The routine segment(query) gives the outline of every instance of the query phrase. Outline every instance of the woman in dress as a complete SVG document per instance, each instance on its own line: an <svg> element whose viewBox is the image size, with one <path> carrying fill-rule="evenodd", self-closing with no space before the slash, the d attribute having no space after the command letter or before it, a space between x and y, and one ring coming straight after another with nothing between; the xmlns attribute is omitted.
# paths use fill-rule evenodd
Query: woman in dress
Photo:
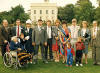
<svg viewBox="0 0 100 73"><path fill-rule="evenodd" d="M66 45L68 41L69 42L71 37L71 33L69 27L68 29L66 25L68 24L64 21L62 23L62 29L59 31L60 35L59 33L60 41L60 55L61 55L63 59L63 63L65 63L66 59L64 58L66 57L65 52L65 43Z"/></svg>
<svg viewBox="0 0 100 73"><path fill-rule="evenodd" d="M58 31L60 28L61 30L60 21L58 20L55 21L55 26L52 27L52 49L54 54L54 58L55 62L59 62L59 46L60 40L58 34L59 34Z"/></svg>
<svg viewBox="0 0 100 73"><path fill-rule="evenodd" d="M89 29L87 27L87 23L88 25L87 21L83 21L82 24L82 28L80 32L79 30L79 36L81 36L83 40L85 47L84 51L83 49L83 54L85 54L85 62L87 65L88 62L87 61L88 51L88 47L91 36L90 34L91 34ZM82 58L82 63L83 61L83 56Z"/></svg>

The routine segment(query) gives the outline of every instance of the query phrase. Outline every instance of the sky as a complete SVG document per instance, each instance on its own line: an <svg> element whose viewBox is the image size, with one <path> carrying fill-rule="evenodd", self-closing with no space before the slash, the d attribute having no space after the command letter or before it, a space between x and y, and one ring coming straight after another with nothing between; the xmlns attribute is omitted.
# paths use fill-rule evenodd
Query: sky
<svg viewBox="0 0 100 73"><path fill-rule="evenodd" d="M45 1L43 0L0 0L0 12L4 11L8 11L12 8L10 7L14 7L20 4L24 7L26 12L28 12L26 11L30 9L30 4L33 3L43 3ZM57 3L58 6L65 6L67 4L74 4L78 1L76 0L49 0L51 4L52 3ZM98 5L96 0L89 0L92 2L93 6L97 7Z"/></svg>

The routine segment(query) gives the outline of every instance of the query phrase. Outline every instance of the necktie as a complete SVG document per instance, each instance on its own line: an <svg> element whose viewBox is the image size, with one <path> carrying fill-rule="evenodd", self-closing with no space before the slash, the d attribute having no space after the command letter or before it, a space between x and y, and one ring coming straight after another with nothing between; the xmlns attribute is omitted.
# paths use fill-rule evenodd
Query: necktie
<svg viewBox="0 0 100 73"><path fill-rule="evenodd" d="M19 24L18 26L17 33L17 37L19 37Z"/></svg>

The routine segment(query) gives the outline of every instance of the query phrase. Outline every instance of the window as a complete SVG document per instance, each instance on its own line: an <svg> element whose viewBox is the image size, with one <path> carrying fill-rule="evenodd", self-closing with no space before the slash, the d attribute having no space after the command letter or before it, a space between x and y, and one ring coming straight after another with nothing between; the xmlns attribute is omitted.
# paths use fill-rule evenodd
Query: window
<svg viewBox="0 0 100 73"><path fill-rule="evenodd" d="M48 10L46 10L46 14L48 14Z"/></svg>
<svg viewBox="0 0 100 73"><path fill-rule="evenodd" d="M42 10L40 10L40 14L42 14Z"/></svg>
<svg viewBox="0 0 100 73"><path fill-rule="evenodd" d="M54 10L52 10L52 14L54 14Z"/></svg>
<svg viewBox="0 0 100 73"><path fill-rule="evenodd" d="M42 20L42 16L40 16L41 21Z"/></svg>
<svg viewBox="0 0 100 73"><path fill-rule="evenodd" d="M34 20L36 21L36 16L34 16Z"/></svg>
<svg viewBox="0 0 100 73"><path fill-rule="evenodd" d="M34 14L36 14L36 10L34 10Z"/></svg>

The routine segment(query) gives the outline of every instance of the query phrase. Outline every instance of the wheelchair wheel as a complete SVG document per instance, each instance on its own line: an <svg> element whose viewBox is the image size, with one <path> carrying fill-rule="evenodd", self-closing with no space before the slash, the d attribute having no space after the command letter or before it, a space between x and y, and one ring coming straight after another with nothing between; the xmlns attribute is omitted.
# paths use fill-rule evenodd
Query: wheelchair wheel
<svg viewBox="0 0 100 73"><path fill-rule="evenodd" d="M12 59L12 55L8 52L7 51L4 55L3 59L4 63L5 66L8 67L12 67L13 63Z"/></svg>

